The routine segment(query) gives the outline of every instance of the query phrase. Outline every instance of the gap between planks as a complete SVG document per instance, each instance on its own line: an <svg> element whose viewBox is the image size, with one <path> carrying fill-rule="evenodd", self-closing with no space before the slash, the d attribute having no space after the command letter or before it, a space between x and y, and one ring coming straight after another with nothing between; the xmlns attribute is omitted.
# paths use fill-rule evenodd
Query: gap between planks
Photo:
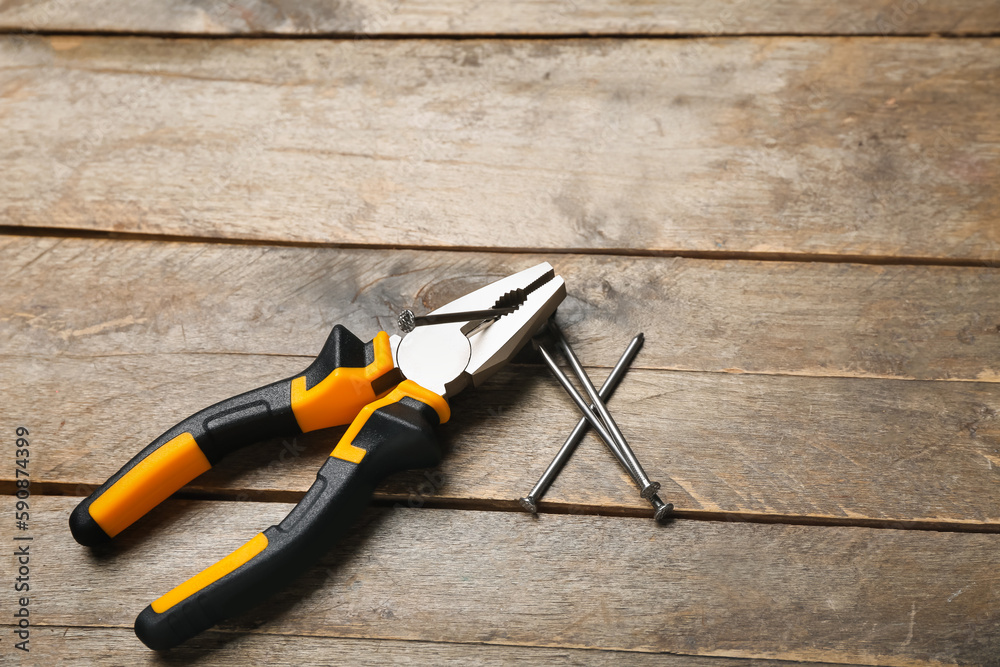
<svg viewBox="0 0 1000 667"><path fill-rule="evenodd" d="M72 641L77 652L90 641L104 649L121 643L115 659L127 662L123 654L127 651L141 664L208 664L255 664L266 661L270 665L294 665L311 664L317 654L335 654L346 663L383 665L403 656L419 658L429 664L467 664L473 660L480 665L509 665L523 660L552 665L604 665L608 659L628 657L632 664L683 665L690 667L780 667L806 664L832 667L857 663L725 656L710 656L674 651L651 652L636 650L583 647L554 647L512 643L409 639L364 639L289 632L271 632L262 627L249 632L214 627L164 654L153 652L138 644L132 628L115 625L52 624L41 622L32 624L33 631L45 634L34 650L44 656L64 656L51 650L51 645ZM239 655L219 652L231 649L230 642L240 642ZM0 623L0 632L10 632L18 626ZM483 655L484 650L510 653ZM412 651L431 655L413 656ZM71 631L77 636L66 638Z"/></svg>
<svg viewBox="0 0 1000 667"><path fill-rule="evenodd" d="M691 40L725 38L790 38L813 39L868 38L880 39L911 38L966 40L973 39L994 39L1000 37L1000 31L977 33L957 33L941 31L922 31L883 33L878 31L825 33L819 32L707 32L701 33L635 32L613 33L589 32L554 33L472 33L454 34L430 32L424 33L370 33L337 31L312 33L274 33L258 32L214 34L170 31L156 31L51 29L35 30L12 28L0 28L0 36L78 37L111 38L144 38L223 41L231 40L284 41L395 41L420 40L459 41L485 40L524 41L562 41L588 39L649 40Z"/></svg>
<svg viewBox="0 0 1000 667"><path fill-rule="evenodd" d="M344 5L304 0L298 3L231 3L214 0L168 0L154 12L135 3L69 0L41 0L31 4L18 3L0 8L0 24L5 30L56 33L143 34L194 36L273 36L299 39L310 36L418 38L443 35L522 38L529 35L562 37L567 35L628 37L635 35L673 36L758 35L832 36L837 35L981 35L1000 31L1000 19L991 0L901 2L897 0L844 0L826 7L807 0L783 0L765 3L736 3L725 0L680 0L662 4L619 0L608 2L577 0L567 2L537 1L493 4L467 0L443 3L426 0L393 1L361 0Z"/></svg>
<svg viewBox="0 0 1000 667"><path fill-rule="evenodd" d="M909 530L952 533L1000 533L1000 524L966 521L857 518L816 515L783 515L736 511L712 511L692 509L675 510L669 523L678 520L821 527L847 527L892 530ZM370 504L374 507L392 507L396 508L524 513L517 500L506 501L484 498L422 498L418 506L407 505L407 497L378 494ZM218 489L213 491L183 490L173 493L172 499L201 501L244 502L252 490L254 502L277 503L298 503L306 493L292 490ZM541 500L538 514L635 518L651 518L651 513L643 508L566 503L553 503ZM72 497L79 497L83 485L70 482L33 482L33 495ZM0 494L12 495L15 491L14 481L0 479Z"/></svg>
<svg viewBox="0 0 1000 667"><path fill-rule="evenodd" d="M889 266L935 266L965 268L1000 268L1000 260L992 261L975 259L911 256L736 251L656 250L637 248L604 248L570 247L558 248L513 246L509 247L450 246L405 244L344 243L267 239L249 239L237 237L206 237L191 235L150 234L138 232L123 232L51 227L22 227L14 225L0 225L1 236L134 241L267 247L317 248L358 250L407 250L437 252L474 252L486 254L539 254L701 259L706 260L884 265Z"/></svg>

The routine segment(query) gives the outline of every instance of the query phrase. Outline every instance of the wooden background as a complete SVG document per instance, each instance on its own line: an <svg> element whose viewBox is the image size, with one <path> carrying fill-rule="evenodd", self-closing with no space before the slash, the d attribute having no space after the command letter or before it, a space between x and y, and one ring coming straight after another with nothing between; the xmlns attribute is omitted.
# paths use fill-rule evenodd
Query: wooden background
<svg viewBox="0 0 1000 667"><path fill-rule="evenodd" d="M93 664L639 664L733 667L786 664L999 665L1000 646L1000 6L993 0L594 2L590 0L279 2L50 0L0 3L0 443L0 540L6 553L14 535L32 535L30 654L13 649L14 558L0 557L0 662L45 665L81 660ZM577 419L572 405L541 366L525 362L454 400L455 419L440 430L450 452L440 467L387 480L352 537L271 602L158 657L134 639L131 622L144 605L287 514L342 431L260 443L202 476L101 552L75 544L65 522L75 503L160 432L197 408L303 369L338 321L365 338L389 328L400 308L430 309L485 282L547 259L569 282L558 320L598 381L638 330L648 342L611 406L635 450L679 518L660 527L600 441L588 436L533 518L517 506ZM27 534L13 526L15 427L30 429L31 519Z"/></svg>

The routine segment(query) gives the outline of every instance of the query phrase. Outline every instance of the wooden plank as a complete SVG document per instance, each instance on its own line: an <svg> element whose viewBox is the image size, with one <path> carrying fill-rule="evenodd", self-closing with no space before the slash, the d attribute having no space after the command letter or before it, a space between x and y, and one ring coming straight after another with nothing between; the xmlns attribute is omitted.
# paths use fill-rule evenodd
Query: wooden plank
<svg viewBox="0 0 1000 667"><path fill-rule="evenodd" d="M662 528L646 520L603 517L547 516L537 520L516 513L386 509L367 512L358 531L273 601L225 624L225 631L282 635L518 645L890 665L987 664L1000 652L995 622L1000 596L1000 535L681 521ZM114 553L93 554L66 538L65 519L74 502L68 498L37 497L33 531L38 537L32 564L32 614L39 625L129 627L137 613L153 598L244 541L259 527L280 518L289 508L284 504L168 503L148 528L124 538ZM0 536L10 541L11 522L2 522ZM12 558L1 561L7 581Z"/></svg>
<svg viewBox="0 0 1000 667"><path fill-rule="evenodd" d="M661 258L292 248L37 238L0 236L0 260L5 288L0 298L0 338L5 355L97 357L122 354L243 354L295 356L288 373L316 353L333 325L340 322L367 340L381 328L396 334L395 316L405 307L425 312L501 276L548 259L567 280L569 295L558 316L582 359L592 366L611 367L629 339L642 330L648 341L636 364L643 368L795 375L1000 381L1000 271L982 268L890 266L813 263L722 261Z"/></svg>
<svg viewBox="0 0 1000 667"><path fill-rule="evenodd" d="M600 3L595 0L524 0L500 4L463 0L447 3L423 0L358 0L349 4L330 4L313 0L289 5L251 1L239 2L176 0L155 6L139 1L42 0L30 3L8 3L0 8L0 28L11 30L107 31L216 35L251 34L302 35L341 34L371 36L387 34L429 35L544 34L825 34L988 34L1000 31L1000 14L992 0L910 0L846 0L835 3L817 3L804 0L769 0L765 2L738 2L686 0L656 3L621 0Z"/></svg>
<svg viewBox="0 0 1000 667"><path fill-rule="evenodd" d="M922 340L907 362L944 378L996 358L997 335L958 336L953 329L973 312L964 303L995 304L997 272L982 269L866 266L558 256L557 266L572 287L561 316L584 361L609 367L632 333L643 328L650 339L638 365L650 369L686 364L700 370L745 369L802 348L799 365L762 367L774 376L634 370L613 408L643 461L680 510L701 514L728 513L845 521L900 521L996 528L999 384L878 381L784 376L815 371L826 359L844 357L843 341L872 338L854 357L878 365L898 341ZM256 247L3 237L0 256L8 288L0 301L1 368L9 386L21 388L0 404L0 422L27 425L45 444L36 462L35 479L63 492L85 495L163 430L188 414L228 396L301 371L336 321L368 337L404 306L431 307L540 258L483 254ZM480 390L456 398L456 416L443 433L452 451L439 470L399 476L382 487L380 498L409 504L470 502L508 507L525 492L575 422L575 411L544 371L529 365L502 375ZM308 487L340 430L282 443L264 442L194 482L196 492L242 497L294 498ZM549 509L646 511L626 477L595 440L582 447L549 496ZM982 309L979 327L996 321L997 313ZM845 363L822 372L855 372Z"/></svg>
<svg viewBox="0 0 1000 667"><path fill-rule="evenodd" d="M242 667L254 665L292 666L341 664L382 666L389 664L439 665L443 666L541 664L559 666L599 666L624 657L620 652L582 649L381 640L209 631L170 651L169 659L173 664ZM22 656L20 664L49 665L58 664L70 655L79 656L91 665L163 665L164 655L149 651L136 638L132 629L46 626L37 626L31 630L30 656ZM789 667L803 663L783 661L632 652L627 655L629 664L638 666L675 665L698 667ZM833 667L832 663L809 662L810 667ZM0 632L11 637L10 626L0 625Z"/></svg>
<svg viewBox="0 0 1000 667"><path fill-rule="evenodd" d="M690 516L713 517L735 515L855 524L921 525L942 529L1000 530L1000 384L906 382L878 380L633 371L612 402L612 410L650 476L663 484L662 496ZM103 357L0 358L0 374L11 389L0 407L0 423L26 426L36 442L32 479L53 491L85 496L155 437L185 416L231 395L294 373L306 364L296 358L235 354L128 354ZM576 411L546 371L536 366L503 371L478 391L457 396L452 403L454 418L439 431L449 452L438 468L397 475L381 485L379 499L415 508L427 504L515 509L577 420ZM299 499L344 430L333 429L287 440L259 443L228 459L192 482L190 491L239 499ZM650 513L649 507L599 441L591 437L582 444L546 498L546 511ZM12 491L13 467L0 471L4 493Z"/></svg>
<svg viewBox="0 0 1000 667"><path fill-rule="evenodd" d="M346 40L163 40L140 38L37 38L10 36L0 40L0 114L7 130L0 152L0 224L318 243L447 247L581 249L653 252L809 254L993 262L1000 260L1000 192L1000 140L993 114L1000 105L1000 40L746 38L691 40Z"/></svg>

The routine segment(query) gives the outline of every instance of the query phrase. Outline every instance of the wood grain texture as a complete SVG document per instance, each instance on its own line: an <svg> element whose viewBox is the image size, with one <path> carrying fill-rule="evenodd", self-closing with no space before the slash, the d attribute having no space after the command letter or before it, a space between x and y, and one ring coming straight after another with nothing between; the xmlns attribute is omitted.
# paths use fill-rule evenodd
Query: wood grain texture
<svg viewBox="0 0 1000 667"><path fill-rule="evenodd" d="M1000 526L997 478L1000 462L1000 384L788 377L788 373L862 375L880 373L891 351L906 350L906 367L937 378L983 376L996 357L996 270L959 268L701 261L678 259L559 256L555 265L571 286L560 316L581 357L601 379L633 333L644 329L648 343L612 406L641 460L678 508L698 515L728 513L841 521L924 522L934 525ZM337 321L368 338L405 306L432 308L494 278L539 261L542 257L409 251L284 248L4 237L0 241L0 262L8 288L0 299L1 369L10 387L21 387L0 404L0 422L24 424L45 442L35 461L35 480L83 496L172 423L216 401L302 370ZM524 365L455 400L455 417L442 432L452 451L439 470L398 476L381 487L380 499L411 505L468 502L509 507L527 491L576 420L576 411L542 368ZM191 490L241 499L298 497L341 434L340 429L291 441L260 443L195 481ZM626 476L596 440L589 439L550 492L547 509L646 511ZM664 372L675 368L754 371L750 373ZM984 310L968 309L977 294ZM957 329L973 321L979 329Z"/></svg>
<svg viewBox="0 0 1000 667"><path fill-rule="evenodd" d="M434 665L464 667L472 664L493 667L508 665L601 666L627 659L628 664L643 667L660 665L702 667L793 667L802 663L777 660L732 658L633 652L627 653L586 649L425 642L248 633L225 631L209 631L166 653L153 653L140 644L130 628L42 626L32 629L30 656L13 656L14 664L47 666L60 663L67 655L84 656L89 665L187 665L222 667L244 667L248 665L303 666L354 665L380 667L387 665ZM809 662L810 667L836 667L831 663ZM0 632L10 635L10 626L0 625Z"/></svg>
<svg viewBox="0 0 1000 667"><path fill-rule="evenodd" d="M994 625L1000 597L1000 535L678 521L666 527L635 518L547 516L537 521L518 513L385 509L366 512L356 532L272 602L224 625L223 630L284 635L518 645L891 665L988 664L1000 651ZM33 566L33 613L39 625L128 627L148 601L243 542L259 526L279 519L290 507L281 504L171 503L158 511L153 526L123 538L114 553L93 554L68 539L65 521L74 499L38 497L35 530L39 538ZM10 522L3 522L0 537L9 542ZM11 559L1 561L6 577Z"/></svg>
<svg viewBox="0 0 1000 667"><path fill-rule="evenodd" d="M640 368L765 374L1000 381L1000 271L995 269L705 260L552 254L546 255L270 247L15 237L0 237L0 334L4 355L100 357L119 355L246 354L300 357L292 366L315 354L333 325L339 322L367 340L381 328L396 333L395 317L404 307L424 312L512 272L548 259L568 282L568 294L558 317L582 359L590 366L611 367L630 338L642 330L648 342L635 364Z"/></svg>
<svg viewBox="0 0 1000 667"><path fill-rule="evenodd" d="M370 36L385 34L429 35L504 34L708 34L911 34L915 33L986 34L1000 31L1000 12L992 0L844 0L833 4L805 0L769 0L762 2L711 0L674 0L667 2L572 0L520 0L502 3L484 3L471 0L443 3L432 0L357 0L350 2L265 2L261 0L174 0L153 5L139 0L84 2L80 0L43 0L36 2L0 2L0 29L17 30L160 32L200 35L266 34L289 35L344 34Z"/></svg>
<svg viewBox="0 0 1000 667"><path fill-rule="evenodd" d="M991 263L999 261L1000 141L994 114L1000 103L1000 40L743 38L693 40L219 41L8 36L0 41L0 115L6 130L0 153L0 224L303 242L448 247L586 249L634 252L747 252L945 259Z"/></svg>

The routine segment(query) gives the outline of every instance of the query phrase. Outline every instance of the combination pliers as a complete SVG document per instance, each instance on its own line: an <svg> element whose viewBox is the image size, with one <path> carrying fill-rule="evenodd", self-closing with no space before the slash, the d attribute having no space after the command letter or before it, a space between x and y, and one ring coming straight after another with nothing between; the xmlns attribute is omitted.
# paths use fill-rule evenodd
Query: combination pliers
<svg viewBox="0 0 1000 667"><path fill-rule="evenodd" d="M351 423L308 491L282 522L263 531L229 555L151 603L138 615L134 631L150 649L170 648L275 593L329 550L369 503L377 484L390 474L406 469L435 466L443 456L433 428L451 418L448 400L469 385L477 386L511 359L544 326L566 295L565 283L546 262L483 287L430 313L440 315L489 310L507 313L495 318L419 327L401 338L383 331L365 344L340 324L334 327L316 360L300 374L225 400L188 417L152 442L74 509L70 518L71 533L82 545L93 546L109 541L189 481L238 448L266 438L293 435Z"/></svg>

